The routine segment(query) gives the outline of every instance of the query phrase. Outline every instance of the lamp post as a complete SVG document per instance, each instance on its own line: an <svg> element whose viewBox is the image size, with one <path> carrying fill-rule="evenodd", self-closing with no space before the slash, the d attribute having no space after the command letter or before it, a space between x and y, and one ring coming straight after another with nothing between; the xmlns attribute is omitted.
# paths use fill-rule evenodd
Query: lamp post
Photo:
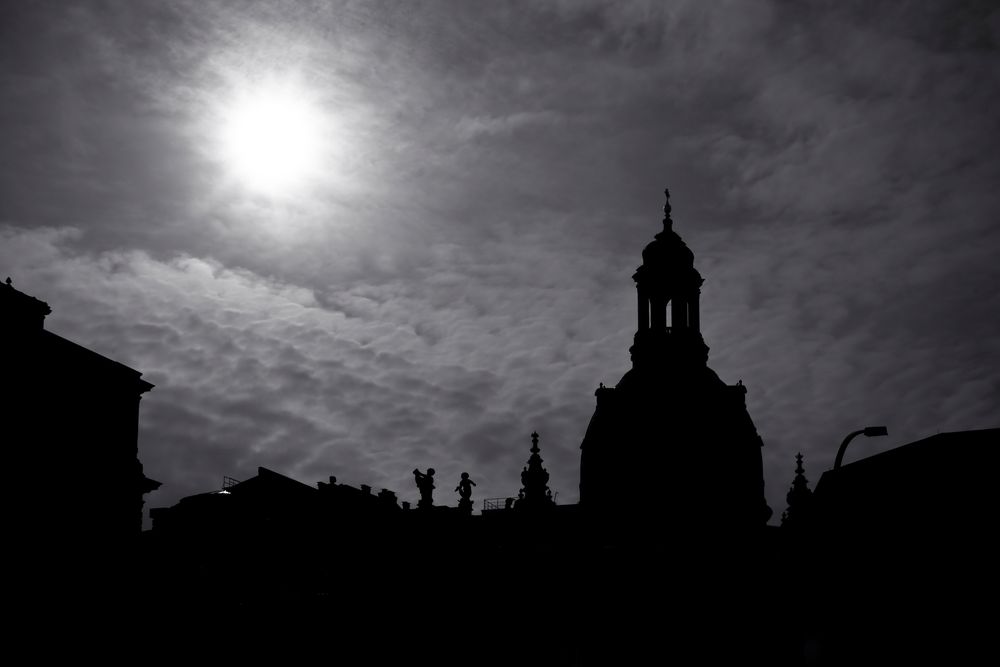
<svg viewBox="0 0 1000 667"><path fill-rule="evenodd" d="M862 434L867 437L884 436L888 435L886 426L871 426L860 430L854 431L848 434L841 444L837 453L833 469L836 470L840 469L845 451L851 440L857 436Z"/></svg>

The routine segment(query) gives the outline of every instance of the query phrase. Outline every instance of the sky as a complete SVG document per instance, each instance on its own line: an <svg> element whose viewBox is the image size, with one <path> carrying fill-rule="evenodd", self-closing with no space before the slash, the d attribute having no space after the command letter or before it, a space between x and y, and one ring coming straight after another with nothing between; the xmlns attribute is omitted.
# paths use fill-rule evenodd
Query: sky
<svg viewBox="0 0 1000 667"><path fill-rule="evenodd" d="M221 486L223 475L246 480L261 465L309 484L328 479L394 490L402 500L417 501L413 468L437 470L436 503L457 504L452 487L466 470L476 483L473 500L516 495L535 430L558 503L577 502L581 444L600 382L614 386L627 369L636 319L633 274L645 244L661 229L663 187L670 186L674 222L703 276L701 319L711 367L729 384L744 380L750 414L762 438L767 500L780 517L799 451L813 486L849 430L885 424L890 437L855 440L847 461L941 432L1000 426L1000 13L992 2L739 1L247 2L130 0L118 2L4 2L0 12L0 274L53 307L45 328L141 371L156 386L141 402L139 452L146 474L164 485L146 498L148 509ZM231 134L248 102L279 95L303 113L282 127L281 147L299 141L310 162L281 183L247 175L280 164L241 153L264 135Z"/></svg>

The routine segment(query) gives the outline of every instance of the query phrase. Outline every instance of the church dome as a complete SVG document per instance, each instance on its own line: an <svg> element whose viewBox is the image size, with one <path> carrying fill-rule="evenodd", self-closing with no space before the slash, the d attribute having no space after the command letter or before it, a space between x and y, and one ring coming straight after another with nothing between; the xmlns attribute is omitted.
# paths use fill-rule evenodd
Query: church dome
<svg viewBox="0 0 1000 667"><path fill-rule="evenodd" d="M663 231L655 235L654 240L645 247L642 252L643 265L655 270L670 270L693 267L694 259L693 253L676 232L672 229L671 210L669 199L669 190L665 190L666 201L664 207Z"/></svg>
<svg viewBox="0 0 1000 667"><path fill-rule="evenodd" d="M659 268L684 268L693 267L694 259L693 253L676 232L669 227L665 220L665 229L656 235L653 241L648 244L642 252L643 265Z"/></svg>

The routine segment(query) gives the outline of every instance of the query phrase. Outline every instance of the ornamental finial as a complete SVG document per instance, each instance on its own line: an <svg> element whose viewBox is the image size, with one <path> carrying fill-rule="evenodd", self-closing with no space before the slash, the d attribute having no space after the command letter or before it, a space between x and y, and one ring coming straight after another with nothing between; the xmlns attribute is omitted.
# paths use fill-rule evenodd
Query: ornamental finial
<svg viewBox="0 0 1000 667"><path fill-rule="evenodd" d="M665 197L664 212L664 218L663 220L664 230L670 230L672 226L670 199L669 189L665 187L664 192Z"/></svg>

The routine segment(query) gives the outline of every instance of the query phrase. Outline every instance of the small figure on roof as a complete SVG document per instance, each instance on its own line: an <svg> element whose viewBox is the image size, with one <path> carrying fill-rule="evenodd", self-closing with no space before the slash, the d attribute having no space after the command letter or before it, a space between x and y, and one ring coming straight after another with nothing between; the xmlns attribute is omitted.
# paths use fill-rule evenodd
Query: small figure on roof
<svg viewBox="0 0 1000 667"><path fill-rule="evenodd" d="M459 492L461 499L467 499L471 498L471 487L477 485L470 478L469 474L466 471L461 474L461 480L455 490L455 491Z"/></svg>
<svg viewBox="0 0 1000 667"><path fill-rule="evenodd" d="M433 482L433 476L436 471L432 468L428 468L426 473L421 473L417 468L413 471L418 489L421 497L417 504L418 508L429 508L433 506L433 501L432 496L435 486Z"/></svg>
<svg viewBox="0 0 1000 667"><path fill-rule="evenodd" d="M463 472L459 484L455 489L460 494L459 508L467 513L472 513L472 503L471 499L472 487L477 485L470 478L468 472Z"/></svg>

